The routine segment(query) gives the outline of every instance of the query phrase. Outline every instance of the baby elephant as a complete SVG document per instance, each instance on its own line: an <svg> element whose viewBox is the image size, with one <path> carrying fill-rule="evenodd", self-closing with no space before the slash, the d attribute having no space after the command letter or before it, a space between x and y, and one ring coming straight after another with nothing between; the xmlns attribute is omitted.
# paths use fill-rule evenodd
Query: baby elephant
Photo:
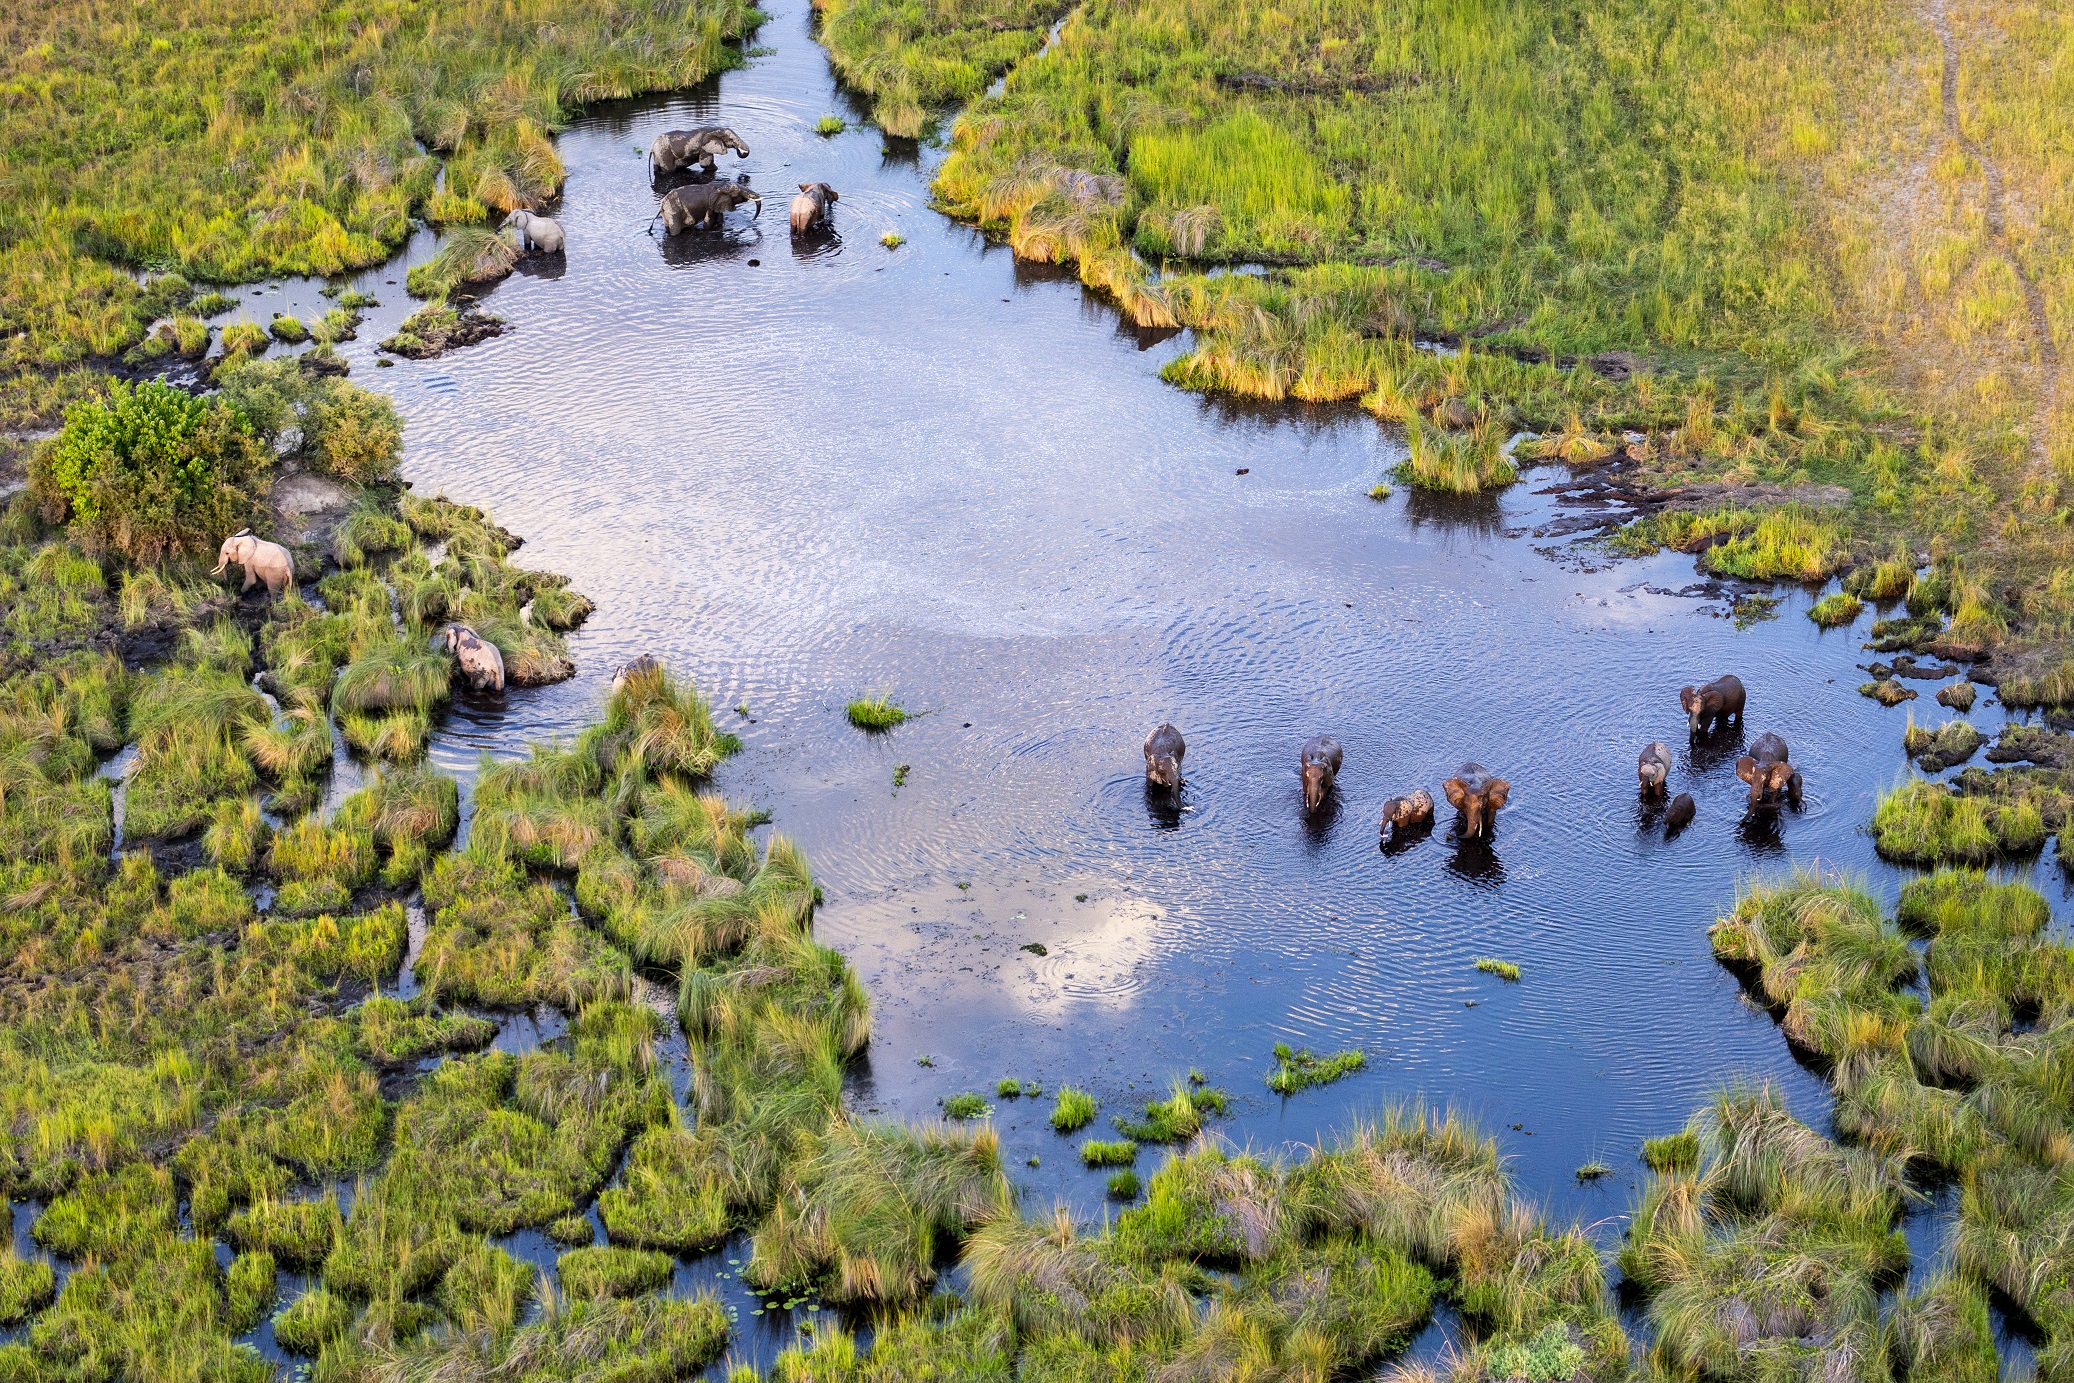
<svg viewBox="0 0 2074 1383"><path fill-rule="evenodd" d="M1765 732L1751 745L1751 753L1738 759L1736 769L1738 777L1750 784L1749 802L1751 806L1778 801L1782 797L1794 803L1801 801L1802 781L1801 774L1788 763L1789 751L1783 739L1772 732Z"/></svg>
<svg viewBox="0 0 2074 1383"><path fill-rule="evenodd" d="M1463 764L1455 776L1444 783L1443 788L1447 799L1465 818L1464 837L1476 837L1486 833L1497 811L1507 804L1510 784L1504 779L1492 777L1482 766L1472 762Z"/></svg>
<svg viewBox="0 0 2074 1383"><path fill-rule="evenodd" d="M1180 732L1169 723L1163 723L1149 734L1143 746L1148 786L1170 792L1178 791L1182 784L1182 761L1185 754L1185 742Z"/></svg>
<svg viewBox="0 0 2074 1383"><path fill-rule="evenodd" d="M269 596L277 596L294 584L293 561L287 550L280 545L256 538L249 529L243 529L224 541L219 550L219 562L210 575L221 575L229 563L236 562L243 567L245 575L239 591L249 590L257 582L264 580Z"/></svg>
<svg viewBox="0 0 2074 1383"><path fill-rule="evenodd" d="M1720 729L1732 718L1740 722L1744 713L1745 689L1739 678L1728 673L1697 689L1688 686L1680 690L1681 705L1688 714L1691 734L1700 734L1712 729Z"/></svg>
<svg viewBox="0 0 2074 1383"><path fill-rule="evenodd" d="M439 638L447 649L456 656L465 679L473 690L502 692L505 684L504 664L498 647L480 637L474 629L466 625L450 623L442 628Z"/></svg>
<svg viewBox="0 0 2074 1383"><path fill-rule="evenodd" d="M826 228L829 223L828 207L839 200L839 194L827 182L799 183L799 192L790 203L790 228L794 235L804 234L811 230Z"/></svg>
<svg viewBox="0 0 2074 1383"><path fill-rule="evenodd" d="M1309 813L1318 811L1332 791L1343 760L1342 746L1329 736L1319 735L1306 742L1300 752L1300 770L1305 808Z"/></svg>
<svg viewBox="0 0 2074 1383"><path fill-rule="evenodd" d="M1674 836L1686 828L1694 818L1696 809L1694 800L1690 794L1681 793L1672 800L1665 815L1665 828L1667 837Z"/></svg>
<svg viewBox="0 0 2074 1383"><path fill-rule="evenodd" d="M688 228L717 231L723 227L725 213L749 202L756 203L756 215L760 216L761 198L748 187L735 183L716 183L704 185L676 188L666 195L650 225L651 235L656 220L663 221L668 235L678 235Z"/></svg>
<svg viewBox="0 0 2074 1383"><path fill-rule="evenodd" d="M1418 827L1431 824L1435 806L1431 794L1424 787L1407 796L1396 796L1389 799L1383 805L1382 831L1387 835L1393 826L1400 837Z"/></svg>
<svg viewBox="0 0 2074 1383"><path fill-rule="evenodd" d="M1670 756L1666 745L1661 742L1653 742L1642 750L1638 758L1638 774L1641 793L1647 797L1656 797L1664 791L1670 767Z"/></svg>
<svg viewBox="0 0 2074 1383"><path fill-rule="evenodd" d="M557 221L520 208L510 213L501 225L505 229L515 229L518 234L518 245L522 251L535 251L548 254L559 254L565 250L564 231Z"/></svg>

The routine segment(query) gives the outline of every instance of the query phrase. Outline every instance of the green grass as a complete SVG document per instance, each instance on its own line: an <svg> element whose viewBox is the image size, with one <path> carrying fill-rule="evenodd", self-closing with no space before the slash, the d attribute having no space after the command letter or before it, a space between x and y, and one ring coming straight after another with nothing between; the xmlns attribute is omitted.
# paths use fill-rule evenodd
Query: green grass
<svg viewBox="0 0 2074 1383"><path fill-rule="evenodd" d="M1392 472L1397 481L1417 488L1453 494L1475 494L1509 485L1519 478L1517 470L1504 449L1495 425L1488 417L1479 420L1471 431L1459 433L1424 427L1413 414L1407 431L1409 457Z"/></svg>
<svg viewBox="0 0 2074 1383"><path fill-rule="evenodd" d="M1091 1139L1080 1144L1079 1155L1083 1164L1089 1167L1127 1166L1135 1161L1138 1150L1137 1143L1128 1139L1108 1141Z"/></svg>
<svg viewBox="0 0 2074 1383"><path fill-rule="evenodd" d="M1518 982L1521 977L1521 969L1517 964L1495 958L1486 957L1477 959L1474 966L1478 971L1496 976L1507 982Z"/></svg>
<svg viewBox="0 0 2074 1383"><path fill-rule="evenodd" d="M1688 1130L1675 1134L1646 1139L1642 1145L1641 1158L1646 1166L1658 1173L1684 1172L1697 1169L1700 1149L1698 1135Z"/></svg>
<svg viewBox="0 0 2074 1383"><path fill-rule="evenodd" d="M830 114L819 117L814 127L815 133L825 138L841 134L848 128L847 123L842 117Z"/></svg>
<svg viewBox="0 0 2074 1383"><path fill-rule="evenodd" d="M879 242L883 247L890 250L897 249L906 243L906 237L895 231L887 231L881 235Z"/></svg>
<svg viewBox="0 0 2074 1383"><path fill-rule="evenodd" d="M1365 1067L1367 1058L1360 1049L1350 1049L1324 1057L1315 1056L1307 1049L1293 1050L1285 1044L1276 1043L1273 1051L1277 1068L1265 1077L1269 1088L1282 1095L1291 1095L1311 1086L1331 1083Z"/></svg>
<svg viewBox="0 0 2074 1383"><path fill-rule="evenodd" d="M1034 1098L1043 1095L1043 1088L1040 1082L1009 1077L1004 1077L997 1084L996 1093L998 1098L1011 1099L1026 1097Z"/></svg>
<svg viewBox="0 0 2074 1383"><path fill-rule="evenodd" d="M1827 629L1852 624L1863 610L1863 603L1856 594L1840 591L1831 594L1809 607L1808 616L1818 627Z"/></svg>
<svg viewBox="0 0 2074 1383"><path fill-rule="evenodd" d="M1227 1113L1229 1099L1222 1091L1178 1078L1173 1082L1168 1100L1147 1102L1137 1120L1115 1115L1112 1121L1125 1138L1142 1143L1174 1143L1188 1140L1200 1132L1206 1115Z"/></svg>
<svg viewBox="0 0 2074 1383"><path fill-rule="evenodd" d="M979 1094L967 1092L945 1098L940 1102L945 1117L954 1120L971 1120L985 1117L992 1112L991 1108Z"/></svg>
<svg viewBox="0 0 2074 1383"><path fill-rule="evenodd" d="M1049 1120L1055 1131L1062 1133L1075 1132L1092 1122L1097 1112L1097 1104L1093 1096L1084 1090L1069 1086L1062 1086L1057 1093Z"/></svg>
<svg viewBox="0 0 2074 1383"><path fill-rule="evenodd" d="M1141 1188L1139 1179L1135 1171L1127 1169L1111 1173L1105 1180L1105 1189L1110 1198L1126 1202L1135 1200L1140 1193Z"/></svg>
<svg viewBox="0 0 2074 1383"><path fill-rule="evenodd" d="M869 697L851 701L846 708L846 716L853 726L871 732L885 731L904 723L910 714L884 694L875 694Z"/></svg>
<svg viewBox="0 0 2074 1383"><path fill-rule="evenodd" d="M674 1260L667 1254L653 1251L612 1247L579 1248L560 1254L556 1271L564 1290L573 1298L631 1297L666 1286L674 1268Z"/></svg>

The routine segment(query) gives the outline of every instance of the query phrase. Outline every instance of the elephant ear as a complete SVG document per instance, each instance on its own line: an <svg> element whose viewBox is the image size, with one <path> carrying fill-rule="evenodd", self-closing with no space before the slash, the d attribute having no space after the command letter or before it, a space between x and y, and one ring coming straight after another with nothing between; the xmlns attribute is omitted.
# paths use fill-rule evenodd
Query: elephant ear
<svg viewBox="0 0 2074 1383"><path fill-rule="evenodd" d="M1459 810L1463 810L1468 799L1467 785L1460 778L1452 778L1443 783L1443 790L1449 804Z"/></svg>
<svg viewBox="0 0 2074 1383"><path fill-rule="evenodd" d="M827 200L832 203L839 200L839 193L831 187L827 187L825 183Z"/></svg>
<svg viewBox="0 0 2074 1383"><path fill-rule="evenodd" d="M1756 783L1757 767L1756 761L1751 756L1745 755L1738 759L1736 765L1736 771L1738 778L1753 785Z"/></svg>
<svg viewBox="0 0 2074 1383"><path fill-rule="evenodd" d="M1485 796L1486 809L1493 812L1505 806L1508 799L1509 789L1509 781L1501 779L1491 779L1487 784Z"/></svg>
<svg viewBox="0 0 2074 1383"><path fill-rule="evenodd" d="M799 189L802 193L810 192L812 189L812 185L807 183L802 183L798 185Z"/></svg>

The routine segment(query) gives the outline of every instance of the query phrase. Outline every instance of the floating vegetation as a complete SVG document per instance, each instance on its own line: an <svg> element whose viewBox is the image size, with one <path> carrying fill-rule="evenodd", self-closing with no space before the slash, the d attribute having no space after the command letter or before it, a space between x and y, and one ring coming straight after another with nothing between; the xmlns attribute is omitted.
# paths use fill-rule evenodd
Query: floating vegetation
<svg viewBox="0 0 2074 1383"><path fill-rule="evenodd" d="M1293 1050L1284 1043L1276 1043L1273 1050L1277 1068L1265 1077L1268 1088L1286 1096L1315 1085L1328 1084L1365 1067L1366 1054L1358 1049L1349 1049L1324 1057L1315 1056L1308 1048Z"/></svg>
<svg viewBox="0 0 2074 1383"><path fill-rule="evenodd" d="M1097 1104L1092 1095L1085 1091L1071 1086L1062 1086L1058 1091L1049 1121L1054 1130L1063 1133L1075 1132L1092 1122L1097 1112Z"/></svg>
<svg viewBox="0 0 2074 1383"><path fill-rule="evenodd" d="M824 114L816 123L814 127L815 133L825 138L841 134L848 128L847 123L842 117L832 114Z"/></svg>
<svg viewBox="0 0 2074 1383"><path fill-rule="evenodd" d="M1227 1113L1230 1099L1222 1091L1177 1078L1167 1100L1150 1102L1144 1106L1141 1117L1135 1120L1116 1115L1112 1120L1117 1130L1134 1142L1162 1144L1186 1141L1200 1132L1205 1115Z"/></svg>
<svg viewBox="0 0 2074 1383"><path fill-rule="evenodd" d="M909 713L895 703L884 693L848 702L846 709L847 718L854 727L872 732L885 731L904 723L909 717Z"/></svg>
<svg viewBox="0 0 2074 1383"><path fill-rule="evenodd" d="M1494 975L1507 982L1518 982L1521 977L1521 969L1517 964L1495 958L1486 957L1475 960L1475 968L1481 972Z"/></svg>
<svg viewBox="0 0 2074 1383"><path fill-rule="evenodd" d="M945 1117L954 1120L968 1120L982 1118L990 1114L992 1109L979 1094L967 1092L945 1098L940 1102Z"/></svg>

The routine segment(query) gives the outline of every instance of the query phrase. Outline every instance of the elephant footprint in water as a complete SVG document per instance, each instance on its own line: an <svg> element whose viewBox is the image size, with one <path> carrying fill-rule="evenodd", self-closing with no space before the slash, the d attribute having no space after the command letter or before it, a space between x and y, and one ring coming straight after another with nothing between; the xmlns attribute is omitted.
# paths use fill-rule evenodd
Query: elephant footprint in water
<svg viewBox="0 0 2074 1383"><path fill-rule="evenodd" d="M281 545L259 539L245 528L224 541L219 550L219 562L210 575L221 575L230 563L237 562L244 570L244 578L240 591L249 590L257 582L264 581L270 596L277 596L295 583L292 556Z"/></svg>

